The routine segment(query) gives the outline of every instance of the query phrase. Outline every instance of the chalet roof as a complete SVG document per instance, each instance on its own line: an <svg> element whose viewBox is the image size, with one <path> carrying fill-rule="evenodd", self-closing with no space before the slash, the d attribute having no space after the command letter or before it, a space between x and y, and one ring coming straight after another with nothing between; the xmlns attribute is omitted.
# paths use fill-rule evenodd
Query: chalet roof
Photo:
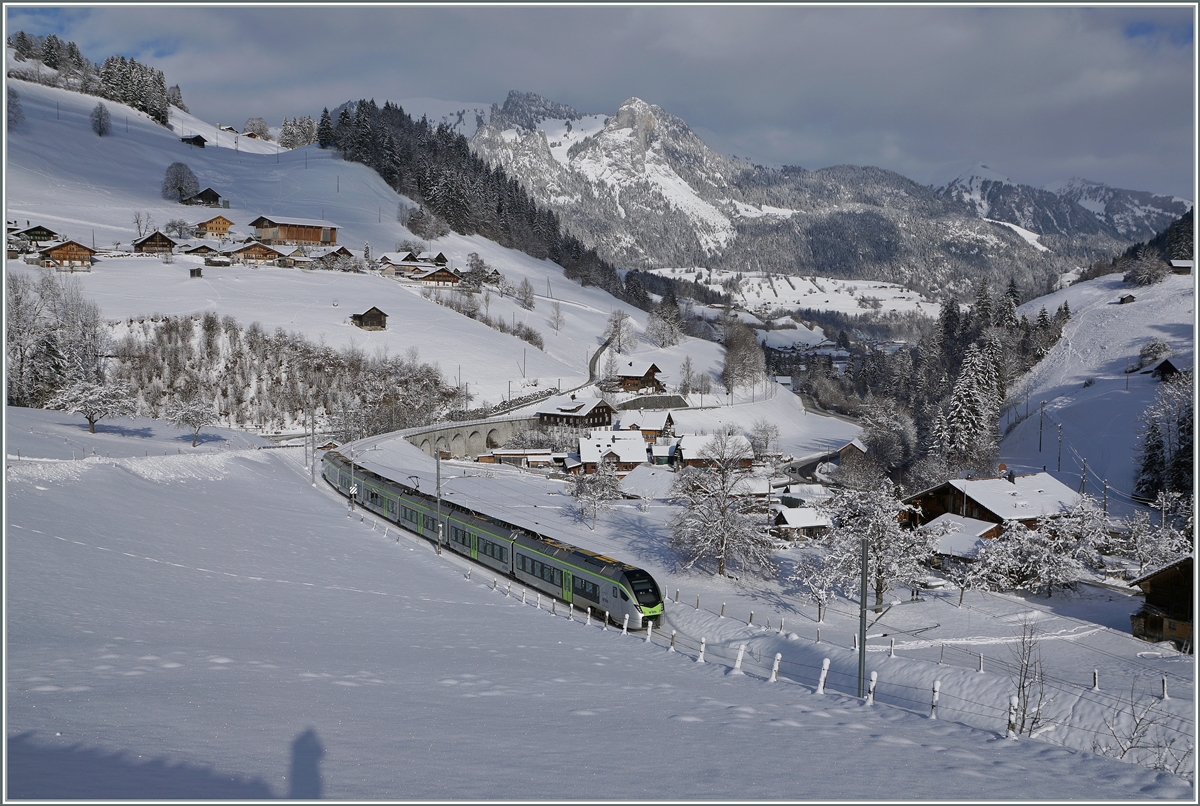
<svg viewBox="0 0 1200 806"><path fill-rule="evenodd" d="M327 257L331 255L336 254L347 257L353 257L353 253L349 249L341 245L336 246L307 247L308 257L312 259L317 259Z"/></svg>
<svg viewBox="0 0 1200 806"><path fill-rule="evenodd" d="M26 227L15 231L11 234L18 236L35 231L42 231L48 233L52 236L58 236L58 233L40 224Z"/></svg>
<svg viewBox="0 0 1200 806"><path fill-rule="evenodd" d="M363 317L373 313L381 315L387 318L387 314L377 307L373 306L371 308L361 314L358 314L358 316Z"/></svg>
<svg viewBox="0 0 1200 806"><path fill-rule="evenodd" d="M1194 268L1194 260L1186 259L1170 259L1170 265L1175 268Z"/></svg>
<svg viewBox="0 0 1200 806"><path fill-rule="evenodd" d="M599 463L609 456L619 463L644 463L647 458L645 443L638 435L635 439L620 438L616 432L593 431L589 437L580 437L579 456L584 463Z"/></svg>
<svg viewBox="0 0 1200 806"><path fill-rule="evenodd" d="M1079 501L1080 495L1048 473L1043 472L1023 475L1014 475L1011 481L1006 477L979 479L953 479L943 483L960 491L1001 520L1027 520L1059 514ZM936 486L904 500L909 502L945 485Z"/></svg>
<svg viewBox="0 0 1200 806"><path fill-rule="evenodd" d="M677 477L675 473L668 468L662 466L640 465L627 473L620 483L620 489L622 493L641 498L662 500L671 497L671 486Z"/></svg>
<svg viewBox="0 0 1200 806"><path fill-rule="evenodd" d="M670 415L670 410L652 410L648 411L624 412L620 419L620 428L625 429L637 428L641 430L650 430L661 431L665 428Z"/></svg>
<svg viewBox="0 0 1200 806"><path fill-rule="evenodd" d="M1153 570L1130 582L1130 586L1138 585L1160 575L1177 568L1189 577L1192 573L1190 568L1183 567L1194 563L1194 554L1188 554Z"/></svg>
<svg viewBox="0 0 1200 806"><path fill-rule="evenodd" d="M412 275L412 279L421 280L431 277L439 273L445 273L453 277L458 278L458 274L446 266L433 266L417 272Z"/></svg>
<svg viewBox="0 0 1200 806"><path fill-rule="evenodd" d="M839 451L844 450L849 447L854 447L863 454L867 454L867 449L864 443L859 438L855 438L842 447Z"/></svg>
<svg viewBox="0 0 1200 806"><path fill-rule="evenodd" d="M96 250L89 247L74 240L69 239L65 240L58 240L45 242L38 250L39 254L45 253L61 247L67 244L75 244L91 254L96 254Z"/></svg>
<svg viewBox="0 0 1200 806"><path fill-rule="evenodd" d="M237 254L241 252L250 250L257 246L262 248L279 256L283 256L283 253L273 247L254 240L252 240L238 246L222 250L224 254Z"/></svg>
<svg viewBox="0 0 1200 806"><path fill-rule="evenodd" d="M578 417L583 417L590 413L601 404L608 405L602 398L577 398L573 395L557 395L549 398L540 405L536 412L539 415L570 415Z"/></svg>
<svg viewBox="0 0 1200 806"><path fill-rule="evenodd" d="M184 136L180 138L182 142L197 143L203 143L207 142L206 138L199 134L194 134L192 135Z"/></svg>
<svg viewBox="0 0 1200 806"><path fill-rule="evenodd" d="M830 499L833 494L832 490L827 486L819 484L806 484L790 483L788 494L795 496L804 501L824 501Z"/></svg>
<svg viewBox="0 0 1200 806"><path fill-rule="evenodd" d="M818 509L810 507L786 507L780 509L775 520L775 525L798 528L830 527L832 524L830 519Z"/></svg>
<svg viewBox="0 0 1200 806"><path fill-rule="evenodd" d="M415 255L411 252L385 252L380 254L375 258L379 262L395 265L404 263L407 264L413 264L419 262Z"/></svg>
<svg viewBox="0 0 1200 806"><path fill-rule="evenodd" d="M218 214L203 220L197 223L197 226L199 226L217 221L218 219L222 219L227 222L232 226L235 222L230 219L226 216L222 214Z"/></svg>
<svg viewBox="0 0 1200 806"><path fill-rule="evenodd" d="M157 235L174 245L178 243L178 241L165 234L158 230L156 230L132 241L133 244L139 244L147 241Z"/></svg>
<svg viewBox="0 0 1200 806"><path fill-rule="evenodd" d="M937 553L967 559L973 558L977 553L984 539L983 534L999 526L995 523L946 513L921 526L921 530L944 529L944 533L939 536Z"/></svg>
<svg viewBox="0 0 1200 806"><path fill-rule="evenodd" d="M261 215L249 223L249 226L257 227L264 226L277 226L283 224L317 227L335 229L340 226L322 219L312 219L284 216L273 216Z"/></svg>
<svg viewBox="0 0 1200 806"><path fill-rule="evenodd" d="M638 378L642 378L652 371L656 373L662 372L652 361L640 360L638 361L629 361L619 367L617 373L618 377Z"/></svg>
<svg viewBox="0 0 1200 806"><path fill-rule="evenodd" d="M430 251L425 251L416 255L416 261L423 262L433 263L444 266L449 261L442 252L435 253Z"/></svg>

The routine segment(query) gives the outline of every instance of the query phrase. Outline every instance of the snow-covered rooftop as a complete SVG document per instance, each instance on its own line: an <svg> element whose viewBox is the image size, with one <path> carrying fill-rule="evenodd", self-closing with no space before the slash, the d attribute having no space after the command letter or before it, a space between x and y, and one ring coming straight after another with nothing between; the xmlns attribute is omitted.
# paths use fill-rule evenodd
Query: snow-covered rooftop
<svg viewBox="0 0 1200 806"><path fill-rule="evenodd" d="M953 479L950 484L993 513L1005 520L1024 520L1058 514L1078 502L1081 495L1047 473L1037 473L1026 475L1015 475L1010 482L1007 477L980 479Z"/></svg>

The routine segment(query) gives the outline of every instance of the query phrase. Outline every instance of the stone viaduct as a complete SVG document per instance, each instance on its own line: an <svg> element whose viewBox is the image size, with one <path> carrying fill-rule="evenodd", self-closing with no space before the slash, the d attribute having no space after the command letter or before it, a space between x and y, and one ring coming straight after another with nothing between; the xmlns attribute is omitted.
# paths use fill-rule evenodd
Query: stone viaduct
<svg viewBox="0 0 1200 806"><path fill-rule="evenodd" d="M399 435L431 456L438 450L449 452L454 457L475 457L487 451L501 446L516 433L537 427L539 418L535 417L504 417L452 423L443 423L403 430Z"/></svg>

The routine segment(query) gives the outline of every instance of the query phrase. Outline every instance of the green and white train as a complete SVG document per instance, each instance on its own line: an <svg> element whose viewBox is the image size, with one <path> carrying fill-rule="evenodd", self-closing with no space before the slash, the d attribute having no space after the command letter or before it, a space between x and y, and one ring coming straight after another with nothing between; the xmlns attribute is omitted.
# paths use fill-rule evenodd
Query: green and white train
<svg viewBox="0 0 1200 806"><path fill-rule="evenodd" d="M438 505L436 496L379 475L357 464L353 465L335 449L324 454L322 476L337 491L366 509L432 542L443 541L443 546L473 561L582 610L591 608L593 615L602 618L605 612L615 624L623 624L627 615L630 629L642 629L647 622L661 619L664 606L660 589L650 574L644 570L512 524L495 515L442 500L441 505L442 537L438 533Z"/></svg>

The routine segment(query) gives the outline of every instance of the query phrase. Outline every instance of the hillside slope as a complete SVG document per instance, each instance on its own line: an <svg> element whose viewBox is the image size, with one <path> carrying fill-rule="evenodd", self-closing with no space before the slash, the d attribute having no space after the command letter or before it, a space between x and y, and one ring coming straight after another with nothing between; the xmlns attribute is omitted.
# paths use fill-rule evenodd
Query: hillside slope
<svg viewBox="0 0 1200 806"><path fill-rule="evenodd" d="M1127 367L1137 367L1139 350L1153 338L1163 339L1171 346L1171 360L1182 366L1192 367L1195 335L1195 277L1170 275L1163 283L1146 287L1130 287L1117 275L1108 275L1071 286L1021 306L1020 312L1034 320L1043 305L1051 313L1066 301L1073 317L1064 327L1062 339L1010 392L1010 405L1001 416L1001 429L1017 421L1001 444L1001 461L1020 470L1040 470L1044 467L1073 489L1080 489L1084 459L1087 463L1086 493L1102 498L1105 479L1109 486L1108 508L1111 515L1129 513L1139 451L1140 415L1153 400L1159 382L1148 374L1150 366L1139 372L1126 373ZM1064 426L1061 469L1058 462L1058 426ZM1137 300L1130 304L1118 304L1119 297L1132 293ZM1040 420L1041 401L1045 401L1045 422ZM1039 452L1039 423L1042 430L1042 447Z"/></svg>

